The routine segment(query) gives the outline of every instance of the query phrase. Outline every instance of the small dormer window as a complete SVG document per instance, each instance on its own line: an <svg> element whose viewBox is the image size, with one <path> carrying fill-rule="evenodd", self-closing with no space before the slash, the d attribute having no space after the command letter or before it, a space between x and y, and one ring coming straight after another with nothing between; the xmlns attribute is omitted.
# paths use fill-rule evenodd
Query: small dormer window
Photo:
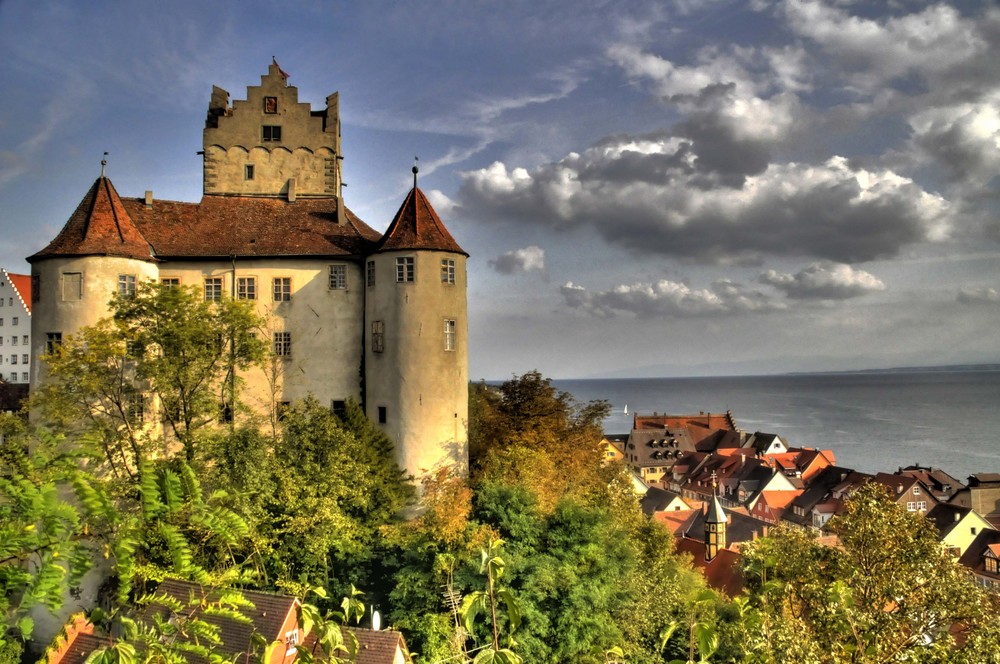
<svg viewBox="0 0 1000 664"><path fill-rule="evenodd" d="M996 574L1000 573L1000 562L995 558L988 556L984 556L985 567L985 571L992 574Z"/></svg>

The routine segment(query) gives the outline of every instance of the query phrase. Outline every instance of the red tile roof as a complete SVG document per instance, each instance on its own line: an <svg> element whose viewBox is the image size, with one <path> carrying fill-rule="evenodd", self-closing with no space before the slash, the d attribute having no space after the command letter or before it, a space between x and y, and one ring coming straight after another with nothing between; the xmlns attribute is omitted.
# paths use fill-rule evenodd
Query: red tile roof
<svg viewBox="0 0 1000 664"><path fill-rule="evenodd" d="M704 561L705 542L686 537L677 539L677 551L691 554L693 567L701 572L709 586L724 593L731 598L739 596L743 590L744 582L740 568L740 554L728 549L721 549L712 561Z"/></svg>
<svg viewBox="0 0 1000 664"><path fill-rule="evenodd" d="M10 273L4 270L4 273L17 293L27 311L31 313L31 279L30 275L26 275Z"/></svg>
<svg viewBox="0 0 1000 664"><path fill-rule="evenodd" d="M292 256L338 256L363 255L369 252L380 238L379 234L349 211L345 209L345 224L338 224L338 198L300 199L293 203L277 198L204 196L200 204L159 200L154 200L151 208L146 207L144 199L124 199L124 205L159 257L168 258L240 256L247 257Z"/></svg>
<svg viewBox="0 0 1000 664"><path fill-rule="evenodd" d="M29 262L42 258L54 256L107 255L155 261L150 245L136 227L129 215L110 180L105 177L101 177L96 180L64 227L52 242L41 251L28 258Z"/></svg>
<svg viewBox="0 0 1000 664"><path fill-rule="evenodd" d="M391 223L378 247L378 251L415 250L433 250L453 252L468 255L457 243L447 230L428 200L419 188L414 187L409 193Z"/></svg>
<svg viewBox="0 0 1000 664"><path fill-rule="evenodd" d="M349 632L353 633L358 640L358 651L355 660L356 664L392 664L396 661L395 656L398 649L403 655L403 660L407 662L411 661L405 642L401 633L390 630L373 631L368 629L352 628L346 628Z"/></svg>
<svg viewBox="0 0 1000 664"><path fill-rule="evenodd" d="M334 197L311 199L300 198L293 203L279 198L224 196L204 196L200 203L154 200L149 207L143 198L120 198L108 178L99 178L54 240L45 248L29 258L29 262L53 256L110 255L141 259L297 256L358 256L371 253L382 236L345 208L343 225L338 223L338 199Z"/></svg>

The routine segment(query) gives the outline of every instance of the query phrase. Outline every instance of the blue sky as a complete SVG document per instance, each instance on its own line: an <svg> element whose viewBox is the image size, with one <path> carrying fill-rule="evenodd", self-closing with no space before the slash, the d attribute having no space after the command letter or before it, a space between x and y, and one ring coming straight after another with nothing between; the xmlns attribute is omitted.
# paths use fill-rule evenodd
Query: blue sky
<svg viewBox="0 0 1000 664"><path fill-rule="evenodd" d="M754 373L1000 361L1000 10L993 2L855 2L844 0L481 2L2 2L0 6L0 83L0 263L15 272L59 230L99 172L102 152L109 151L108 174L122 195L197 201L201 195L201 134L212 84L242 100L275 55L303 100L321 108L328 93L340 91L347 205L374 228L385 229L411 182L412 158L419 156L421 185L470 258L470 377L502 378L536 368L553 377Z"/></svg>

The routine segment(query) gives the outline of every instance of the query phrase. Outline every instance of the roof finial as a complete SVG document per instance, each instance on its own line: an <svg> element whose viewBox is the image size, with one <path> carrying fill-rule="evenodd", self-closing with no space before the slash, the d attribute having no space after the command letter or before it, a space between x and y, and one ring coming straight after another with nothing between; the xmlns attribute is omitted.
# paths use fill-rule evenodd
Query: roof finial
<svg viewBox="0 0 1000 664"><path fill-rule="evenodd" d="M105 174L107 162L106 156L107 157L109 153L108 151L103 152L104 158L102 158L101 164L102 168L101 173L101 179L105 178Z"/></svg>
<svg viewBox="0 0 1000 664"><path fill-rule="evenodd" d="M415 155L414 160L414 164L412 168L413 178L413 188L416 189L417 187L417 176L419 169L416 163L419 159L419 157Z"/></svg>

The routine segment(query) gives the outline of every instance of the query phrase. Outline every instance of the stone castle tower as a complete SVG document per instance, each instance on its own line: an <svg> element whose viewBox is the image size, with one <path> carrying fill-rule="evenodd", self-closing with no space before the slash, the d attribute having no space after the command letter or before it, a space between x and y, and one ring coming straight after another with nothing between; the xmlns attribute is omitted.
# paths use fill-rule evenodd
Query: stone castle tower
<svg viewBox="0 0 1000 664"><path fill-rule="evenodd" d="M325 111L312 111L275 62L257 86L248 86L246 99L229 103L229 92L213 86L204 133L203 197L199 203L158 200L148 190L142 198L121 197L103 171L56 238L30 258L33 282L32 355L39 358L47 348L107 315L111 294L132 292L140 280L199 286L208 300L226 297L250 300L267 323L278 372L248 371L244 400L260 411L312 395L336 410L350 397L362 403L368 416L396 441L397 462L417 479L443 464L467 469L468 382L465 254L415 183L384 235L370 228L343 204L338 94L327 96ZM44 369L35 362L32 383L44 380Z"/></svg>

